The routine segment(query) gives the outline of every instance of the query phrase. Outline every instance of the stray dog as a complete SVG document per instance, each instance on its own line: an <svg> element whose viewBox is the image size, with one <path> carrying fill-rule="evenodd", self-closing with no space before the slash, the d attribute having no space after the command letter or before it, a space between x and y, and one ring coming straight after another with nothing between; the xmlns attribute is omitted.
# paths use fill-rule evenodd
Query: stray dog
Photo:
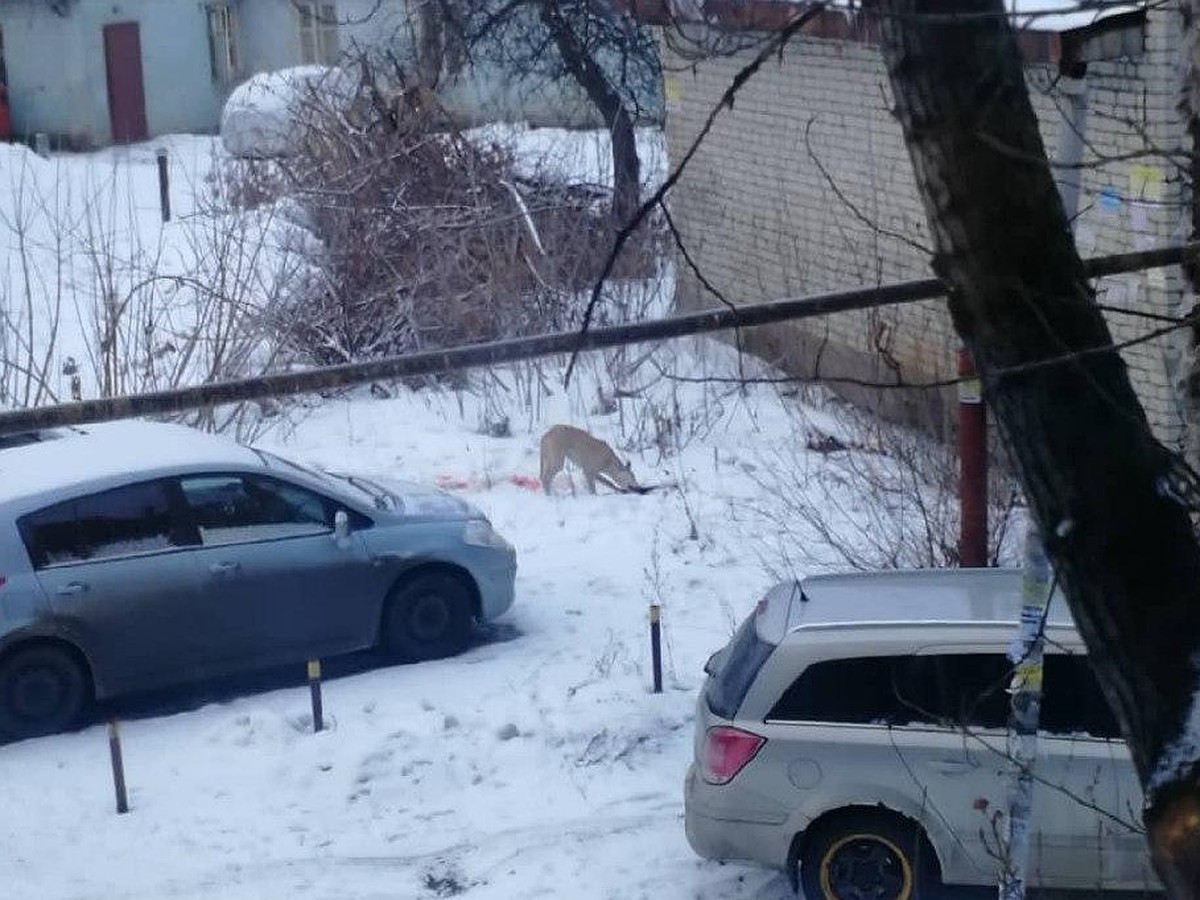
<svg viewBox="0 0 1200 900"><path fill-rule="evenodd" d="M569 460L583 471L588 493L596 494L596 482L598 478L616 490L622 492L638 491L638 485L628 462L621 460L607 443L578 428L560 424L550 428L540 440L540 479L545 493L549 494L552 481L563 468L565 460Z"/></svg>

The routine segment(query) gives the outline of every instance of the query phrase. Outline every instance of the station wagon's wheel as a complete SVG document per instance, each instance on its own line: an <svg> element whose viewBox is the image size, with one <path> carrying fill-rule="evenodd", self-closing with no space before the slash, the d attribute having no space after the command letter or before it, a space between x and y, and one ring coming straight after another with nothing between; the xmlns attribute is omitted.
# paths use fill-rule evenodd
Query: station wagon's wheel
<svg viewBox="0 0 1200 900"><path fill-rule="evenodd" d="M384 651L401 659L412 661L430 660L455 655L466 648L471 634L473 598L472 588L463 577L448 571L435 570L418 574L399 583L392 591L385 611L380 642Z"/></svg>
<svg viewBox="0 0 1200 900"><path fill-rule="evenodd" d="M818 826L815 832L806 838L800 864L800 882L807 900L917 900L930 896L940 881L932 849L917 826L897 816L863 811L839 815Z"/></svg>
<svg viewBox="0 0 1200 900"><path fill-rule="evenodd" d="M61 648L49 645L38 645L16 650L0 661L0 736L11 739L27 738L62 731L74 723L82 711L87 699L88 678L74 656Z"/></svg>

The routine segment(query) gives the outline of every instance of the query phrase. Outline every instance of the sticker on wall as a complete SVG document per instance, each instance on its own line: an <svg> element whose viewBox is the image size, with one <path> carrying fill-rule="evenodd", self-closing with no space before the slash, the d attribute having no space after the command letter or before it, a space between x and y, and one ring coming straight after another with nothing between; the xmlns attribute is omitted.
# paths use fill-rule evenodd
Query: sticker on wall
<svg viewBox="0 0 1200 900"><path fill-rule="evenodd" d="M1139 201L1130 202L1130 226L1133 233L1133 242L1136 250L1141 251L1152 249L1157 243L1151 226L1150 213L1153 208L1151 204Z"/></svg>
<svg viewBox="0 0 1200 900"><path fill-rule="evenodd" d="M680 102L682 98L682 90L676 73L664 73L664 93L665 99L668 104L676 104Z"/></svg>
<svg viewBox="0 0 1200 900"><path fill-rule="evenodd" d="M1101 282L1103 286L1101 296L1103 302L1109 306L1122 309L1132 309L1138 303L1140 290L1138 276L1123 275L1105 279Z"/></svg>
<svg viewBox="0 0 1200 900"><path fill-rule="evenodd" d="M1136 164L1130 167L1129 182L1129 196L1131 200L1156 202L1161 200L1163 195L1163 171L1157 167L1143 164Z"/></svg>
<svg viewBox="0 0 1200 900"><path fill-rule="evenodd" d="M1107 187L1100 191L1097 203L1099 210L1103 213L1111 215L1119 212L1122 205L1122 199L1120 194L1115 188Z"/></svg>
<svg viewBox="0 0 1200 900"><path fill-rule="evenodd" d="M1142 235L1148 232L1150 227L1149 216L1149 212L1150 208L1149 204L1139 201L1134 201L1130 203L1130 226L1136 234Z"/></svg>

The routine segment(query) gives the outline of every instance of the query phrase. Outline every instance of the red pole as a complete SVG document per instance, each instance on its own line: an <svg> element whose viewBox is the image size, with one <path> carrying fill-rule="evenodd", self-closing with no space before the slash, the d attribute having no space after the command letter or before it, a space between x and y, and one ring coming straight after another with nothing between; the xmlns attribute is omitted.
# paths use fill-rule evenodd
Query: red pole
<svg viewBox="0 0 1200 900"><path fill-rule="evenodd" d="M959 560L962 567L987 567L987 458L986 413L981 387L969 349L963 347L958 350L958 373L962 379L959 383L960 503L960 523Z"/></svg>
<svg viewBox="0 0 1200 900"><path fill-rule="evenodd" d="M11 114L7 93L6 84L0 83L0 141L8 141L12 139Z"/></svg>

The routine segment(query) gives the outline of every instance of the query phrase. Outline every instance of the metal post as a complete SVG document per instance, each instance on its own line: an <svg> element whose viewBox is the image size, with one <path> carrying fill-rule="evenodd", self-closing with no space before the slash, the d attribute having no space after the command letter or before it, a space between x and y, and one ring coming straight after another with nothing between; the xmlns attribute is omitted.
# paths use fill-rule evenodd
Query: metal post
<svg viewBox="0 0 1200 900"><path fill-rule="evenodd" d="M842 311L876 307L944 296L946 286L936 278L829 294L679 314L643 322L593 328L585 333L572 331L411 353L387 358L294 371L134 395L99 398L78 403L0 411L0 434L163 414L318 391L378 380L393 380L556 355L567 354L810 317ZM1090 278L1181 263L1194 259L1200 246L1189 244L1085 259L1083 272ZM1041 362L1048 367L1078 358L1078 353ZM1106 348L1095 348L1094 353L1107 352Z"/></svg>
<svg viewBox="0 0 1200 900"><path fill-rule="evenodd" d="M129 811L125 777L118 725L115 720L110 720L107 725L107 729L110 752L110 756L116 799L116 810L118 814L125 814Z"/></svg>
<svg viewBox="0 0 1200 900"><path fill-rule="evenodd" d="M160 147L156 151L158 173L161 213L163 222L170 222L171 216L169 185L168 150L164 147Z"/></svg>
<svg viewBox="0 0 1200 900"><path fill-rule="evenodd" d="M986 412L980 380L977 376L970 351L962 346L958 352L958 373L963 379L959 384L960 518L959 559L961 567L984 567L988 565L987 554L988 513L987 506L987 459Z"/></svg>
<svg viewBox="0 0 1200 900"><path fill-rule="evenodd" d="M661 629L661 608L659 604L650 604L650 630L652 661L653 683L653 693L662 693Z"/></svg>
<svg viewBox="0 0 1200 900"><path fill-rule="evenodd" d="M1011 701L1007 748L1013 767L1009 789L1007 840L1004 850L999 892L1000 900L1020 900L1024 898L1028 873L1033 790L1044 668L1043 664L1044 624L1051 591L1050 565L1038 529L1032 525L1026 534L1022 584L1022 606L1018 634L1010 646L1009 657L1015 667L1009 690Z"/></svg>
<svg viewBox="0 0 1200 900"><path fill-rule="evenodd" d="M314 733L322 731L324 727L323 716L323 706L321 688L321 662L317 660L310 660L307 664L307 672L310 689Z"/></svg>

